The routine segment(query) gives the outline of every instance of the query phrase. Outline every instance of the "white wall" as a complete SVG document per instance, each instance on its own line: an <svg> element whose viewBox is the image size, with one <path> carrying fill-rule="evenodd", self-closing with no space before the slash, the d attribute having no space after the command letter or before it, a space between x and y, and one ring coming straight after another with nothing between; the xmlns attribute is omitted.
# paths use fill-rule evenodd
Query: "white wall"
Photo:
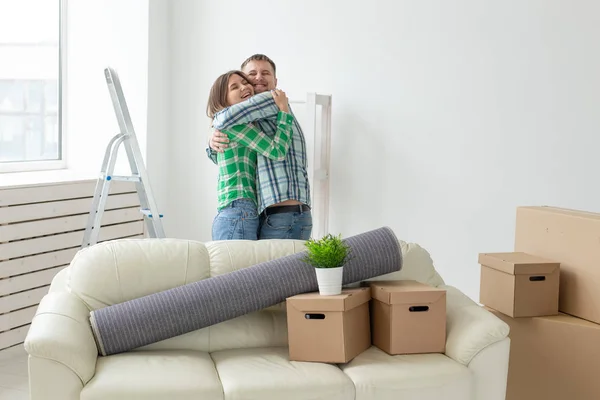
<svg viewBox="0 0 600 400"><path fill-rule="evenodd" d="M106 146L111 138L118 133L119 129L103 73L104 67L113 67L119 75L133 123L143 152L146 150L146 124L148 97L148 0L104 0L102 1L69 1L67 15L67 41L66 122L67 158L68 168L77 172L78 176L96 176L100 169ZM120 174L129 174L129 167L123 150L119 156L116 172Z"/></svg>
<svg viewBox="0 0 600 400"><path fill-rule="evenodd" d="M170 111L170 49L170 13L169 2L162 0L149 0L148 25L148 64L147 127L146 138L147 142L146 163L152 190L160 212L166 215L169 214L169 175L173 172L170 167L169 150L172 132L169 121ZM174 218L163 218L163 224L166 232L175 231Z"/></svg>
<svg viewBox="0 0 600 400"><path fill-rule="evenodd" d="M276 60L280 87L291 93L319 92L333 94L331 231L348 236L385 225L391 226L402 240L418 242L430 251L443 278L477 299L479 282L478 252L512 251L515 209L518 205L549 204L600 212L600 190L598 186L600 135L600 53L598 49L600 3L592 1L522 0L487 2L472 0L442 1L360 1L338 0L200 2L195 0L171 2L170 71L169 191L170 235L208 241L216 204L216 170L204 155L208 122L204 110L210 85L220 72L237 67L244 58L259 51Z"/></svg>
<svg viewBox="0 0 600 400"><path fill-rule="evenodd" d="M170 66L169 50L170 10L168 2L161 0L104 0L89 2L72 1L68 3L67 59L67 116L68 166L78 177L95 178L99 172L106 147L110 139L120 132L103 73L104 68L111 66L117 71L148 172L151 187L161 213L166 214L169 207L168 184L170 171L169 166L169 148L170 132L168 118L170 114L169 90ZM122 145L114 174L129 175L131 171ZM165 229L169 230L172 219L165 220Z"/></svg>

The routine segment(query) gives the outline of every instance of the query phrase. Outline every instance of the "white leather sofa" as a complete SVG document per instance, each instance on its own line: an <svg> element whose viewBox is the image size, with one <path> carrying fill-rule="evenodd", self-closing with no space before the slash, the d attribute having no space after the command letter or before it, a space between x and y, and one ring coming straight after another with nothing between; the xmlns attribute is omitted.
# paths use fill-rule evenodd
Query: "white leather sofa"
<svg viewBox="0 0 600 400"><path fill-rule="evenodd" d="M504 400L509 354L508 326L454 288L446 285L435 270L429 254L418 245L402 243L404 258L403 270L377 279L411 279L447 289L447 349L445 354L390 356L373 346L345 365L288 361L285 309L280 305L125 353L105 357L99 356L89 324L89 311L194 281L217 275L303 250L304 242L287 240L210 242L206 243L173 239L134 239L102 243L79 252L69 266L54 278L48 295L42 300L25 342L25 348L29 355L30 394L32 400L186 400L190 399L263 400L354 400L418 399L423 400Z"/></svg>

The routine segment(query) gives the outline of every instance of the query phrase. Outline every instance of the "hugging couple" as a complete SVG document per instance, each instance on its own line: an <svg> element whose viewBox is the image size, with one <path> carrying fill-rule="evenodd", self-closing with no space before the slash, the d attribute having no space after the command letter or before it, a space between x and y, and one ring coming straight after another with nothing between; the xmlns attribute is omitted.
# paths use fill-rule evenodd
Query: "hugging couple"
<svg viewBox="0 0 600 400"><path fill-rule="evenodd" d="M290 109L285 92L277 89L276 66L270 58L262 54L256 54L243 61L240 70L232 70L218 77L211 89L207 107L207 115L212 121L213 132L207 150L208 157L218 166L218 212L212 224L212 240L305 239L310 239L312 228L312 216L310 206L310 188L307 171L307 159L305 138L298 122Z"/></svg>

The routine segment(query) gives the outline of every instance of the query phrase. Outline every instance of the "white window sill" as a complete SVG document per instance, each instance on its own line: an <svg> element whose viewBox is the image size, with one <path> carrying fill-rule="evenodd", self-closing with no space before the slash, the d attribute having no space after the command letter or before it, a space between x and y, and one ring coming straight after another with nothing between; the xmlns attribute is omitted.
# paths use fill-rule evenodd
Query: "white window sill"
<svg viewBox="0 0 600 400"><path fill-rule="evenodd" d="M37 171L23 172L0 173L0 189L6 189L16 187L45 185L49 184L79 181L90 180L96 180L98 177L98 173L94 173L86 172L87 173L77 172L72 169L60 169L58 170Z"/></svg>

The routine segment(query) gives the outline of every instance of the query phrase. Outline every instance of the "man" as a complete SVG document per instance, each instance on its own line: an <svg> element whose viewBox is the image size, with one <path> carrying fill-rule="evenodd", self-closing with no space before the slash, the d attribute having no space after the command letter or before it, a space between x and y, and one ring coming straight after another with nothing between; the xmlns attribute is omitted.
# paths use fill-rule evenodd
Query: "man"
<svg viewBox="0 0 600 400"><path fill-rule="evenodd" d="M300 125L294 117L292 140L286 158L282 161L274 161L258 155L257 183L259 203L258 212L260 216L259 239L309 239L312 231L312 215L310 209L310 188L307 170L306 142ZM216 153L228 147L228 137L219 131L244 123L253 123L265 133L271 136L276 132L276 117L279 110L269 92L276 88L277 83L275 62L263 54L255 54L242 63L241 70L247 75L254 87L256 95L248 100L230 107L215 115L213 122L214 130L207 152L212 161L216 164Z"/></svg>

